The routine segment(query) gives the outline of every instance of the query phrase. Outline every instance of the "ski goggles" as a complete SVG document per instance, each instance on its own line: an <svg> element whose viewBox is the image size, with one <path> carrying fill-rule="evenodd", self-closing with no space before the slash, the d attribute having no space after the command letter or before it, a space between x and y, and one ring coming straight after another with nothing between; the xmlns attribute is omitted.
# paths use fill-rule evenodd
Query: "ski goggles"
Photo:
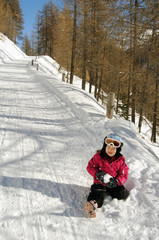
<svg viewBox="0 0 159 240"><path fill-rule="evenodd" d="M114 139L108 138L105 139L105 144L110 146L111 145L115 147L115 148L119 148L121 145L122 144L118 141Z"/></svg>

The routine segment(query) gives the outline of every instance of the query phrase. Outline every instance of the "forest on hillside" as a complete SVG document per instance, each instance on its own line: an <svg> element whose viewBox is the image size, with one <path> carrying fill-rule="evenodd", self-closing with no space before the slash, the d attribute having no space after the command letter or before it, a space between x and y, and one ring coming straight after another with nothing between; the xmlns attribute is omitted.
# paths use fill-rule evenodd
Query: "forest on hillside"
<svg viewBox="0 0 159 240"><path fill-rule="evenodd" d="M66 81L73 84L73 76L76 75L82 79L82 89L85 89L86 82L90 83L89 93L95 85L94 97L98 100L105 101L105 93L114 92L117 100L116 108L116 112L135 123L135 113L139 113L139 132L141 129L143 118L146 117L152 124L152 133L151 140L156 142L156 134L159 124L159 108L158 110L159 95L159 0L153 0L77 0L66 0L63 9L60 9L50 0L39 11L35 17L35 22L31 37L26 33L24 37L22 47L24 52L28 55L48 55L57 61L60 65L66 69L69 74ZM5 29L5 24L0 26L0 30L15 42L17 38L21 36L23 20L21 10L19 4L19 0L0 0L1 10L2 22L8 21L7 15L10 14L9 28L13 30Z"/></svg>
<svg viewBox="0 0 159 240"><path fill-rule="evenodd" d="M24 20L23 19L22 10L20 5L19 0L0 0L0 22L1 20L0 27L0 31L16 44L17 44L18 40L20 40L22 39L23 29Z"/></svg>

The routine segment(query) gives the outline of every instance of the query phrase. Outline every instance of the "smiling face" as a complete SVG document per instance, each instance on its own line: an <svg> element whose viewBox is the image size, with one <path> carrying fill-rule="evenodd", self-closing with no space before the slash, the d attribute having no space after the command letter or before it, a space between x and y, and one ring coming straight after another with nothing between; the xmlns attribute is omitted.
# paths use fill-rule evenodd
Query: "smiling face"
<svg viewBox="0 0 159 240"><path fill-rule="evenodd" d="M111 145L107 145L105 151L108 155L108 156L113 157L116 153L117 149L115 147Z"/></svg>

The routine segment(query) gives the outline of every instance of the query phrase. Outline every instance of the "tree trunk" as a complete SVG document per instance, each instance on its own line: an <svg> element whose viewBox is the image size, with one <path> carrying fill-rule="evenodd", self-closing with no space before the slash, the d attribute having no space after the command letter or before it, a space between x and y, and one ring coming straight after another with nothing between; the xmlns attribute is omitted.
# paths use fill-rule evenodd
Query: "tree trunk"
<svg viewBox="0 0 159 240"><path fill-rule="evenodd" d="M76 34L77 28L76 30L77 26L76 27L77 23L77 5L76 0L74 0L74 17L73 28L73 32L72 45L72 49L71 64L70 79L70 83L73 84L74 68L75 53L76 43Z"/></svg>
<svg viewBox="0 0 159 240"><path fill-rule="evenodd" d="M140 109L140 114L138 127L139 129L139 133L141 133L141 130L143 118L143 105Z"/></svg>
<svg viewBox="0 0 159 240"><path fill-rule="evenodd" d="M154 102L153 119L152 133L151 137L151 141L156 142L157 126L157 120L158 102L158 97L159 75L159 67L158 60L159 62L158 48L158 39L157 35L158 27L157 28L158 20L157 22L158 16L158 1L155 1L154 5L153 14L154 14L153 21L153 26L152 39L153 53L153 57L156 63L155 65L154 63L155 69L155 85Z"/></svg>
<svg viewBox="0 0 159 240"><path fill-rule="evenodd" d="M129 67L128 85L127 94L127 107L126 120L129 120L129 116L130 100L130 93L132 78L132 26L133 22L132 11L132 0L130 0L130 8L129 12L130 16L130 47L129 45L130 50L130 54Z"/></svg>
<svg viewBox="0 0 159 240"><path fill-rule="evenodd" d="M97 89L98 85L97 87L98 83L98 68L96 68L96 73L95 82L95 86L94 97L97 98Z"/></svg>
<svg viewBox="0 0 159 240"><path fill-rule="evenodd" d="M134 47L133 52L133 65L132 86L132 122L136 123L135 122L135 118L136 104L136 76L135 71L136 73L135 65L136 55L136 51L137 35L137 16L138 4L138 0L135 0L135 8L134 23L134 29L133 36L134 42L133 49Z"/></svg>
<svg viewBox="0 0 159 240"><path fill-rule="evenodd" d="M120 95L120 80L121 76L119 76L118 86L117 97L116 111L116 115L118 112L119 103Z"/></svg>
<svg viewBox="0 0 159 240"><path fill-rule="evenodd" d="M95 61L95 57L96 41L95 39L96 35L96 23L95 25L96 19L96 10L95 3L93 0L91 3L91 45L90 62L90 80L89 93L91 93L91 89L93 84L94 84L95 76L95 70L96 66Z"/></svg>
<svg viewBox="0 0 159 240"><path fill-rule="evenodd" d="M83 60L82 75L82 89L85 90L86 76L86 67L87 51L87 34L86 36L87 32L86 28L87 12L86 5L86 1L84 0L84 37L83 52Z"/></svg>
<svg viewBox="0 0 159 240"><path fill-rule="evenodd" d="M129 75L128 84L127 97L127 109L126 116L126 120L129 120L129 115L130 101L130 87L131 79L130 75L131 73L129 69Z"/></svg>
<svg viewBox="0 0 159 240"><path fill-rule="evenodd" d="M110 119L114 118L113 117L114 110L115 104L114 99L115 101L115 93L111 92L108 94L107 110L107 117Z"/></svg>
<svg viewBox="0 0 159 240"><path fill-rule="evenodd" d="M103 69L101 69L101 72L99 82L98 92L97 97L97 101L99 101L101 89L103 76ZM103 104L103 101L102 102Z"/></svg>
<svg viewBox="0 0 159 240"><path fill-rule="evenodd" d="M156 134L157 120L157 115L158 101L158 89L159 81L156 76L156 82L155 97L154 106L153 121L153 125L152 130L151 141L156 142Z"/></svg>

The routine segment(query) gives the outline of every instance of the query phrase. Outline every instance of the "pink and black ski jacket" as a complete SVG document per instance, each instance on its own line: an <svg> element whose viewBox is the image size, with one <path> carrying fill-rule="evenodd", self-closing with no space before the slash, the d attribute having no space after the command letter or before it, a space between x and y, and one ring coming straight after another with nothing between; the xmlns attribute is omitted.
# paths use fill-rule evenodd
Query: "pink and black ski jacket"
<svg viewBox="0 0 159 240"><path fill-rule="evenodd" d="M98 183L101 184L101 182L97 179L96 174L96 172L100 170L107 173L118 180L118 184L119 186L123 185L126 181L128 177L128 171L129 169L125 162L125 158L122 155L118 158L112 157L110 162L110 158L106 157L103 157L103 159L100 155L100 151L96 153L88 163L87 168L88 173L93 176L94 180L94 183ZM103 184L101 185L105 185L107 184Z"/></svg>

